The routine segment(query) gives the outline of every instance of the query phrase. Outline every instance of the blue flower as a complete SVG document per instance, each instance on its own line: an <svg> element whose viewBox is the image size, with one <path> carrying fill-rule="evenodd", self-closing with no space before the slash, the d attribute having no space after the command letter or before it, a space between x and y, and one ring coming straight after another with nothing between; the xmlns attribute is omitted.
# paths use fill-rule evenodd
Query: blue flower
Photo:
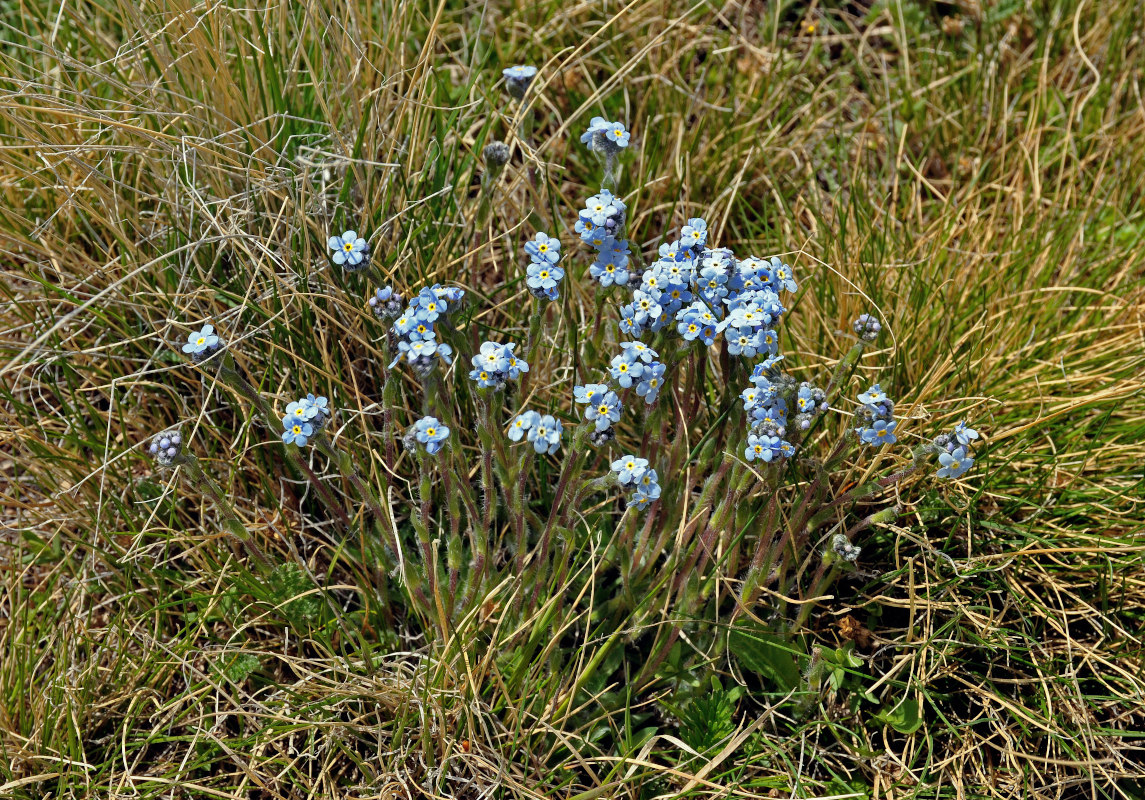
<svg viewBox="0 0 1145 800"><path fill-rule="evenodd" d="M515 343L502 344L488 341L481 345L479 354L472 356L473 369L468 376L479 384L479 388L502 388L507 380L519 378L520 373L529 371L529 366L525 361L514 354Z"/></svg>
<svg viewBox="0 0 1145 800"><path fill-rule="evenodd" d="M633 363L626 359L624 355L617 355L612 360L610 370L612 376L622 388L629 388L633 385L634 380L640 378L643 373L643 366L640 362Z"/></svg>
<svg viewBox="0 0 1145 800"><path fill-rule="evenodd" d="M427 416L417 421L414 426L416 440L424 445L428 454L435 454L442 449L442 443L449 437L450 429L442 424L437 418Z"/></svg>
<svg viewBox="0 0 1145 800"><path fill-rule="evenodd" d="M609 124L608 128L605 133L605 137L619 148L624 148L628 146L630 138L630 134L622 123L618 122L614 122Z"/></svg>
<svg viewBox="0 0 1145 800"><path fill-rule="evenodd" d="M610 123L602 117L593 117L590 121L588 129L581 135L580 140L583 143L590 143L596 133L604 134L608 129Z"/></svg>
<svg viewBox="0 0 1145 800"><path fill-rule="evenodd" d="M603 190L598 194L591 197L586 201L586 207L579 212L580 219L597 227L604 227L607 221L618 213L620 209L617 205L616 198L608 190Z"/></svg>
<svg viewBox="0 0 1145 800"><path fill-rule="evenodd" d="M638 488L630 496L627 507L639 510L643 510L649 506L654 500L651 496L645 493Z"/></svg>
<svg viewBox="0 0 1145 800"><path fill-rule="evenodd" d="M688 221L688 224L682 227L680 234L679 243L680 247L690 249L701 248L705 245L707 238L707 223L701 218L693 218Z"/></svg>
<svg viewBox="0 0 1145 800"><path fill-rule="evenodd" d="M749 434L747 445L744 452L745 460L752 461L758 459L769 463L774 459L781 456L781 440L779 436Z"/></svg>
<svg viewBox="0 0 1145 800"><path fill-rule="evenodd" d="M343 265L350 270L362 267L369 255L369 247L366 240L358 236L354 230L347 230L340 236L333 235L328 238L328 248L333 251L332 259L335 264Z"/></svg>
<svg viewBox="0 0 1145 800"><path fill-rule="evenodd" d="M555 289L565 275L564 270L547 261L532 261L527 269L527 284L530 289L549 290Z"/></svg>
<svg viewBox="0 0 1145 800"><path fill-rule="evenodd" d="M771 282L775 291L785 290L789 292L797 292L797 286L791 268L777 257L772 257L769 261L771 277Z"/></svg>
<svg viewBox="0 0 1145 800"><path fill-rule="evenodd" d="M403 299L400 293L396 292L388 285L376 290L375 295L369 298L368 303L370 310L380 319L397 317L401 315Z"/></svg>
<svg viewBox="0 0 1145 800"><path fill-rule="evenodd" d="M518 65L503 69L503 74L506 81L506 87L509 93L517 99L522 99L537 72L537 68L530 65Z"/></svg>
<svg viewBox="0 0 1145 800"><path fill-rule="evenodd" d="M288 414L281 419L284 429L282 436L282 441L287 444L293 443L300 448L306 446L308 440L314 433L313 425L309 422L292 414Z"/></svg>
<svg viewBox="0 0 1145 800"><path fill-rule="evenodd" d="M602 287L608 287L614 285L627 285L630 276L625 268L627 264L627 256L619 257L614 254L602 252L590 266L589 271L590 276L599 282Z"/></svg>
<svg viewBox="0 0 1145 800"><path fill-rule="evenodd" d="M526 242L525 249L534 261L556 264L560 258L561 242L555 237L550 237L542 232L537 232L534 241Z"/></svg>
<svg viewBox="0 0 1145 800"><path fill-rule="evenodd" d="M978 439L979 435L976 430L968 428L964 421L958 423L953 431L952 435L961 446L969 447L971 442Z"/></svg>
<svg viewBox="0 0 1145 800"><path fill-rule="evenodd" d="M609 391L607 386L603 384L588 384L574 387L574 398L575 402L583 404L594 404L599 398L604 396Z"/></svg>
<svg viewBox="0 0 1145 800"><path fill-rule="evenodd" d="M648 469L649 463L647 459L637 457L630 453L611 463L611 470L616 473L619 483L623 486L635 486Z"/></svg>
<svg viewBox="0 0 1145 800"><path fill-rule="evenodd" d="M637 487L637 491L646 495L651 499L656 499L660 497L661 493L661 489L658 483L658 476L655 469L647 469L640 478Z"/></svg>
<svg viewBox="0 0 1145 800"><path fill-rule="evenodd" d="M439 316L449 312L448 303L429 287L421 290L418 296L411 302L411 306L417 318L430 323L435 322Z"/></svg>
<svg viewBox="0 0 1145 800"><path fill-rule="evenodd" d="M287 405L286 410L287 415L296 417L305 421L312 421L319 417L323 419L329 416L328 399L324 396L316 396L309 392L307 396Z"/></svg>
<svg viewBox="0 0 1145 800"><path fill-rule="evenodd" d="M452 307L458 306L464 298L466 293L465 290L458 287L449 287L438 284L434 284L430 289L439 299L444 301Z"/></svg>
<svg viewBox="0 0 1145 800"><path fill-rule="evenodd" d="M656 298L643 290L637 289L633 294L634 320L638 326L649 326L661 316L663 310Z"/></svg>
<svg viewBox="0 0 1145 800"><path fill-rule="evenodd" d="M540 419L540 415L537 412L529 410L524 412L516 417L511 424L507 435L509 439L515 442L520 441Z"/></svg>
<svg viewBox="0 0 1145 800"><path fill-rule="evenodd" d="M873 445L893 444L897 442L897 438L893 432L897 426L897 421L889 421L878 419L869 427L863 429L860 433L862 440L867 443Z"/></svg>
<svg viewBox="0 0 1145 800"><path fill-rule="evenodd" d="M518 65L503 69L503 76L508 79L529 79L535 76L538 71L535 66L527 65Z"/></svg>
<svg viewBox="0 0 1145 800"><path fill-rule="evenodd" d="M666 366L658 361L644 368L641 381L637 386L637 395L644 397L646 404L654 404L658 396Z"/></svg>
<svg viewBox="0 0 1145 800"><path fill-rule="evenodd" d="M539 454L555 454L559 447L563 431L562 423L550 415L543 415L537 420L528 431L528 439L534 446L535 451Z"/></svg>
<svg viewBox="0 0 1145 800"><path fill-rule="evenodd" d="M625 358L631 362L641 361L645 364L651 364L658 357L658 353L652 348L640 341L625 341L620 343Z"/></svg>
<svg viewBox="0 0 1145 800"><path fill-rule="evenodd" d="M621 414L621 402L614 392L608 390L602 397L598 396L587 407L585 413L586 420L595 421L595 430L604 431L614 423L619 421Z"/></svg>
<svg viewBox="0 0 1145 800"><path fill-rule="evenodd" d="M880 404L887 400L887 395L881 389L880 384L875 384L865 392L858 395L858 399L861 403L872 406Z"/></svg>
<svg viewBox="0 0 1145 800"><path fill-rule="evenodd" d="M941 478L955 479L966 473L973 465L974 459L968 456L964 447L958 447L951 453L939 453L939 461L942 465L936 475Z"/></svg>
<svg viewBox="0 0 1145 800"><path fill-rule="evenodd" d="M388 368L392 368L403 360L427 372L433 367L432 360L435 356L448 364L452 363L452 349L450 345L438 341L432 337L425 339L412 338L408 340L403 339L398 342L398 354L390 364Z"/></svg>
<svg viewBox="0 0 1145 800"><path fill-rule="evenodd" d="M187 338L187 343L183 345L182 351L193 356L208 355L219 347L219 337L215 335L213 325L205 324L201 330L191 332Z"/></svg>
<svg viewBox="0 0 1145 800"><path fill-rule="evenodd" d="M804 385L799 388L796 400L796 405L800 413L811 413L816 410L817 404L812 387Z"/></svg>

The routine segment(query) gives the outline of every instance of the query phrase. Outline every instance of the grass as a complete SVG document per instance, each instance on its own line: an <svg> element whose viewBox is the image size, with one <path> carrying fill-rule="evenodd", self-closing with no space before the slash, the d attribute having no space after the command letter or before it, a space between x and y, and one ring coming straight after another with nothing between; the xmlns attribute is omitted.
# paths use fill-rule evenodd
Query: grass
<svg viewBox="0 0 1145 800"><path fill-rule="evenodd" d="M266 4L76 2L0 5L0 355L3 595L0 602L0 796L655 798L661 796L1142 797L1143 701L1145 379L1145 118L1139 86L1145 55L1134 1L1007 3L612 3ZM905 481L894 498L906 515L868 532L860 571L837 584L796 646L742 630L736 658L716 645L637 684L648 641L668 619L651 612L608 634L609 597L592 595L510 622L513 585L451 638L429 644L376 575L381 554L342 534L239 402L171 349L189 324L211 319L233 340L240 364L270 397L317 385L344 409L343 433L372 480L382 476L382 329L359 306L367 283L330 268L323 247L329 228L383 232L374 260L401 289L446 279L466 284L480 309L473 328L524 338L516 241L589 194L597 171L575 139L595 114L625 119L636 134L622 177L633 240L654 247L692 214L709 219L716 240L741 252L788 253L802 284L782 332L784 352L810 376L846 352L849 319L874 306L890 330L859 370L891 387L912 430L935 430L967 417L985 434L977 469L958 484ZM178 421L250 532L281 568L266 580L219 533L219 509L146 461L137 443ZM531 154L517 145L488 223L477 218L482 146L519 129L495 79L514 62L541 66ZM564 337L550 341L531 378L541 397L558 397L591 360ZM570 281L556 331L590 330L596 308L588 285ZM586 575L599 567L603 546L586 543L576 562ZM318 470L333 493L351 497L337 474Z"/></svg>

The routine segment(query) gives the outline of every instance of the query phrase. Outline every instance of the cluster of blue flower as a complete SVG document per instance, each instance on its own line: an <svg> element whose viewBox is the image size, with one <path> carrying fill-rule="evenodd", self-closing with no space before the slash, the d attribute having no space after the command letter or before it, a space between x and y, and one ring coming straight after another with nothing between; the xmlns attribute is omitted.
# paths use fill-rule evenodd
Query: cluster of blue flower
<svg viewBox="0 0 1145 800"><path fill-rule="evenodd" d="M526 283L531 293L536 297L554 301L559 299L558 285L565 275L564 270L557 265L561 256L560 252L561 244L559 239L538 231L534 240L526 243L525 249L530 258L530 263L527 269Z"/></svg>
<svg viewBox="0 0 1145 800"><path fill-rule="evenodd" d="M897 422L893 417L894 403L881 389L880 384L874 384L865 392L858 395L858 400L862 404L855 414L857 424L855 431L863 442L875 446L886 444L894 444L897 440L895 433Z"/></svg>
<svg viewBox="0 0 1145 800"><path fill-rule="evenodd" d="M615 285L626 285L630 277L628 266L631 251L626 240L622 238L627 208L623 202L609 191L602 189L600 193L588 199L584 208L580 210L574 228L583 241L591 245L598 254L589 269L589 274L604 287Z"/></svg>
<svg viewBox="0 0 1145 800"><path fill-rule="evenodd" d="M166 431L155 436L148 448L149 453L163 466L171 466L181 451L182 439L178 431Z"/></svg>
<svg viewBox="0 0 1145 800"><path fill-rule="evenodd" d="M611 463L611 468L621 486L632 490L627 506L641 511L661 496L661 489L658 483L658 477L655 469L650 468L648 460L629 454Z"/></svg>
<svg viewBox="0 0 1145 800"><path fill-rule="evenodd" d="M408 362L418 374L424 377L434 369L437 358L447 364L452 363L453 350L448 344L438 339L435 324L448 314L455 310L466 294L463 289L436 284L423 290L412 299L405 311L395 320L393 330L398 336L396 356L390 365L390 369L402 361ZM388 292L393 294L389 287L385 287L375 296L380 298ZM393 300L388 297L379 300L379 304Z"/></svg>
<svg viewBox="0 0 1145 800"><path fill-rule="evenodd" d="M288 445L292 443L301 448L305 446L313 435L323 428L332 415L327 398L308 393L307 396L291 403L286 408L286 414L282 418L283 431L281 440Z"/></svg>
<svg viewBox="0 0 1145 800"><path fill-rule="evenodd" d="M497 390L503 389L508 381L518 379L521 373L529 371L529 366L525 360L515 355L515 343L502 344L486 340L481 346L478 354L472 357L473 368L468 375L479 387Z"/></svg>
<svg viewBox="0 0 1145 800"><path fill-rule="evenodd" d="M608 121L602 117L593 117L586 132L581 137L581 142L587 144L591 150L602 153L614 155L628 146L630 139L630 134L623 123Z"/></svg>
<svg viewBox="0 0 1145 800"><path fill-rule="evenodd" d="M663 363L657 361L658 353L650 347L638 341L621 342L622 353L612 359L609 371L612 377L622 389L628 389L635 385L637 394L642 397L648 405L654 404L661 388L666 367Z"/></svg>
<svg viewBox="0 0 1145 800"><path fill-rule="evenodd" d="M966 426L965 422L960 422L951 433L938 436L933 443L939 454L938 459L941 466L937 471L937 476L941 478L954 479L962 476L973 466L974 460L970 453L970 448L973 442L979 438L978 432Z"/></svg>
<svg viewBox="0 0 1145 800"><path fill-rule="evenodd" d="M532 443L537 454L555 454L559 448L563 433L563 426L560 421L551 415L542 415L534 411L528 410L517 416L512 422L507 435L510 440L518 442L525 438Z"/></svg>
<svg viewBox="0 0 1145 800"><path fill-rule="evenodd" d="M668 328L674 320L677 333L687 341L699 341L711 347L722 334L728 343L728 353L746 358L776 354L778 347L776 329L786 309L780 302L779 291L796 291L790 267L777 258L767 260L751 257L739 261L728 248L711 249L706 246L707 228L705 221L695 217L682 229L680 240L660 246L659 258L643 273L639 287L634 290L632 302L621 308L621 331L636 337L645 331L655 332Z"/></svg>

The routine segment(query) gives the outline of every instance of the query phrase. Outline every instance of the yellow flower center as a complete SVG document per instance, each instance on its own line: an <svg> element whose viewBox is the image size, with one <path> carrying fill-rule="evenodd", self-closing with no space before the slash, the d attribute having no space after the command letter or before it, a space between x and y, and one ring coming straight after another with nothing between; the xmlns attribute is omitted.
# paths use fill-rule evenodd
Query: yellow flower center
<svg viewBox="0 0 1145 800"><path fill-rule="evenodd" d="M426 432L427 436L431 437L435 436L436 432L436 428L430 427L425 430L427 431Z"/></svg>
<svg viewBox="0 0 1145 800"><path fill-rule="evenodd" d="M353 245L351 242L346 242L343 246L343 250L348 253L352 251Z"/></svg>
<svg viewBox="0 0 1145 800"><path fill-rule="evenodd" d="M196 344L200 345L204 343L206 338L201 336L196 340Z"/></svg>
<svg viewBox="0 0 1145 800"><path fill-rule="evenodd" d="M296 435L297 435L301 434L302 430L301 426L295 424L292 428L292 432Z"/></svg>
<svg viewBox="0 0 1145 800"><path fill-rule="evenodd" d="M546 253L548 248L547 244L541 244L538 246L538 250L542 253Z"/></svg>
<svg viewBox="0 0 1145 800"><path fill-rule="evenodd" d="M608 406L602 403L598 408L598 413L604 415L608 413Z"/></svg>

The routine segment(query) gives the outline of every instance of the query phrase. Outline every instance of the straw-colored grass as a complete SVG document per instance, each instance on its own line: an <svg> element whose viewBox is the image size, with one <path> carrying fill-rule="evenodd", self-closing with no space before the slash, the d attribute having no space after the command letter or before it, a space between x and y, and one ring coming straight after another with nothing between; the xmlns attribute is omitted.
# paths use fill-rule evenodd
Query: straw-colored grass
<svg viewBox="0 0 1145 800"><path fill-rule="evenodd" d="M1138 0L997 3L613 2L505 4L127 2L121 0L0 4L0 516L0 797L818 797L1142 797L1145 765L1145 562L1145 205L1145 105L1140 94L1145 55ZM379 603L370 554L309 513L311 489L284 470L280 449L225 391L172 349L191 323L214 321L266 395L288 399L298 386L319 386L342 406L343 436L379 448L381 330L360 308L366 284L329 266L323 247L328 230L351 224L384 233L374 259L401 289L445 279L470 287L483 326L520 334L526 324L513 247L536 209L577 207L597 172L576 140L589 118L607 110L636 133L621 176L634 240L654 246L693 214L708 218L716 240L741 252L787 253L803 284L785 326L783 350L807 371L827 367L847 348L849 319L873 306L890 331L860 370L894 389L901 415L919 432L969 419L985 434L976 471L955 484L907 481L896 499L909 513L866 541L864 567L815 612L811 636L830 648L855 639L863 665L797 707L749 690L734 700L731 728L701 753L684 743L670 693L625 687L624 647L606 652L589 635L595 599L558 622L581 655L558 660L549 619L501 628L496 610L431 649ZM144 458L137 443L179 421L263 551L298 568L274 588L256 582L219 531L214 507ZM502 66L541 66L531 150L497 81ZM515 144L490 222L475 229L481 150L494 137ZM592 326L592 287L570 284L559 330ZM571 380L562 339L533 368L537 390ZM906 734L878 714L903 699L919 703L923 725ZM745 677L724 659L712 665L725 693ZM368 474L383 464L363 443ZM480 654L464 635L481 630Z"/></svg>

